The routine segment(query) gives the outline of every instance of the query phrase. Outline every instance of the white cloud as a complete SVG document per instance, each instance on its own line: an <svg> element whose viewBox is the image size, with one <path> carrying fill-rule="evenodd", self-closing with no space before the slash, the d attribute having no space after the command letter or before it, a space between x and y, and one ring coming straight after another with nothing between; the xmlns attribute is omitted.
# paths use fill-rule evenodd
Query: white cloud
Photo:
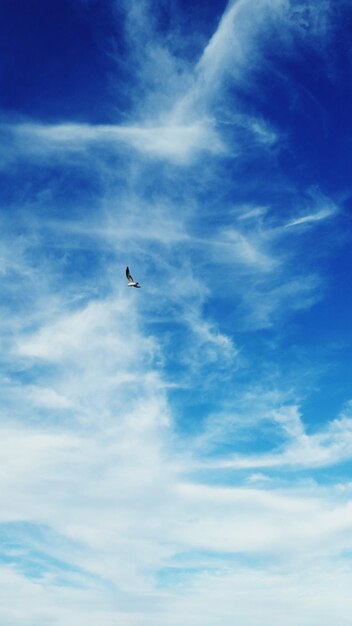
<svg viewBox="0 0 352 626"><path fill-rule="evenodd" d="M143 118L125 125L56 124L23 124L11 127L14 151L41 159L40 167L54 153L76 167L85 162L99 176L100 195L89 214L79 198L71 214L61 218L62 198L55 204L50 195L32 201L29 213L38 208L41 223L34 228L30 216L21 221L21 234L11 233L13 245L4 245L2 277L12 295L4 303L4 343L9 376L3 378L4 419L0 429L0 512L2 524L26 523L42 531L39 540L25 532L20 547L5 545L7 561L0 567L0 616L3 626L19 623L38 626L56 625L187 626L233 626L234 621L252 626L327 626L336 620L336 607L345 607L338 626L349 625L351 569L345 554L351 550L352 517L349 488L301 484L296 478L280 483L287 470L326 467L352 458L351 418L348 411L314 433L308 435L297 404L268 389L275 377L268 363L256 389L242 384L250 368L257 377L257 362L244 362L244 374L233 384L238 368L243 317L248 329L270 328L280 315L309 306L320 297L322 281L302 267L297 276L294 249L282 251L282 231L270 223L270 206L246 203L232 214L232 222L221 222L227 206L224 170L218 171L208 159L230 153L226 144L226 124L217 126L212 115L213 96L225 87L224 77L243 78L259 60L258 33L289 5L284 1L231 3L195 69L184 66L182 78L173 86L177 66L170 51L144 42L152 33L146 3L127 3L131 42L145 36L138 53L145 47L148 63L138 69L144 88L155 72L154 61L161 71L152 94L141 100L136 111L146 110ZM243 115L232 122L254 135L256 150L279 142L277 132L265 120ZM270 451L240 453L244 438L259 432L263 422L273 428ZM179 429L178 412L167 393L187 384L195 407L184 408L186 427ZM285 227L316 223L333 213L317 204ZM116 182L115 166L101 163L110 154L133 155L122 170L123 184ZM144 284L141 292L128 291L123 273L127 261ZM224 294L229 297L222 324L211 312L212 301ZM86 249L97 256L77 267L74 252ZM211 454L217 446L232 450L217 462ZM60 219L45 219L48 199ZM215 214L214 226L205 233L207 210ZM174 358L182 373L165 368L168 357ZM198 403L203 403L205 418L197 418ZM196 428L201 434L193 439L187 429ZM192 168L197 158L202 158L200 171ZM232 487L220 486L231 474ZM169 70L168 86L163 93L163 81ZM151 115L159 94L162 104ZM169 169L173 163L192 167ZM228 409L233 394L234 416ZM29 209L22 197L20 210ZM56 254L46 253L51 244Z"/></svg>
<svg viewBox="0 0 352 626"><path fill-rule="evenodd" d="M265 214L267 210L265 207L258 207L244 206L241 213L238 217L238 220L242 221L243 220L249 220L259 218L265 215Z"/></svg>
<svg viewBox="0 0 352 626"><path fill-rule="evenodd" d="M300 225L308 225L316 223L331 217L336 214L336 209L332 208L325 208L327 209L322 209L314 213L303 215L287 223L285 227L288 228Z"/></svg>
<svg viewBox="0 0 352 626"><path fill-rule="evenodd" d="M29 462L24 471L41 475L43 486L26 499L17 482L14 503L34 513L37 519L49 520L61 534L61 541L49 535L47 544L40 548L78 568L77 573L62 571L60 575L77 586L62 585L56 574L36 577L35 589L42 602L33 602L33 583L13 567L2 567L2 622L7 626L14 617L10 607L17 607L15 618L20 620L24 614L33 622L40 623L55 614L59 626L67 623L68 615L74 625L84 618L88 600L87 624L104 619L108 625L117 619L133 626L155 623L175 625L180 622L192 625L195 615L209 625L216 623L232 624L235 616L247 615L249 623L257 624L258 613L253 608L253 597L264 624L279 624L285 611L295 601L294 624L314 624L319 624L342 600L345 608L349 602L349 584L338 584L350 576L349 564L343 559L343 551L351 549L351 505L342 501L337 501L324 490L309 488L292 493L268 489L242 489L211 487L179 482L176 476L165 472L167 465L144 465L144 457L135 463L126 456L122 466L118 441L99 450L100 443L92 440L74 447L63 440L61 450L48 439L38 439L33 448L29 438L20 450L29 461L39 457L39 466ZM318 595L334 581L323 610ZM287 591L277 603L277 587ZM52 494L44 487L47 481L53 486ZM12 603L15 588L20 601ZM216 603L222 597L220 614ZM154 577L159 571L159 583Z"/></svg>
<svg viewBox="0 0 352 626"><path fill-rule="evenodd" d="M288 312L303 310L308 308L321 299L321 281L317 276L311 275L306 275L301 278L292 278L283 274L279 283L275 284L277 281L267 285L258 282L244 294L244 302L249 311L247 318L247 326L253 328L267 328L271 327L276 319L279 319L283 312L287 315Z"/></svg>
<svg viewBox="0 0 352 626"><path fill-rule="evenodd" d="M232 252L231 256L234 258L235 262L248 266L259 272L272 272L280 263L279 259L272 256L268 250L269 247L265 241L265 235L255 232L251 235L246 234L232 228L225 231L222 235L223 241L227 243Z"/></svg>
<svg viewBox="0 0 352 626"><path fill-rule="evenodd" d="M352 458L352 421L348 414L344 414L328 423L325 427L313 434L307 434L298 407L294 406L287 406L280 410L274 410L266 417L278 424L288 439L278 449L265 454L256 454L245 456L238 455L216 462L210 463L215 467L252 468L281 468L286 466L294 469L307 468L317 468L344 463Z"/></svg>
<svg viewBox="0 0 352 626"><path fill-rule="evenodd" d="M239 0L235 2L230 2L224 14L216 31L210 40L204 51L197 68L202 80L208 85L214 85L218 79L223 77L224 72L231 72L236 76L251 63L255 62L258 31L262 28L266 20L272 20L280 13L286 4L285 0L262 0L256 3Z"/></svg>
<svg viewBox="0 0 352 626"><path fill-rule="evenodd" d="M15 385L10 382L12 381L5 381L4 390L7 387L6 391L12 395L12 401L14 401L14 397L16 394L20 394L31 404L39 408L52 409L68 409L72 406L70 400L62 394L57 392L54 388L39 386L41 385L27 385L25 389L20 385Z"/></svg>
<svg viewBox="0 0 352 626"><path fill-rule="evenodd" d="M217 154L223 153L225 148L212 125L203 121L193 123L135 126L101 125L94 125L71 123L55 125L23 124L7 128L13 131L21 149L28 153L36 154L49 153L57 150L79 152L94 144L98 149L100 145L111 150L122 151L125 145L147 156L174 161L184 162L202 152Z"/></svg>

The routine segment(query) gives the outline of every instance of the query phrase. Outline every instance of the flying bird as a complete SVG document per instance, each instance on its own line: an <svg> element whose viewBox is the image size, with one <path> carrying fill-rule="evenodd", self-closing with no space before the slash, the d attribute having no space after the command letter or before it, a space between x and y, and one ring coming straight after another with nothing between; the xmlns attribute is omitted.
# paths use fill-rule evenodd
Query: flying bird
<svg viewBox="0 0 352 626"><path fill-rule="evenodd" d="M136 288L140 288L141 287L139 283L134 281L134 280L130 273L129 268L127 265L126 270L126 276L128 280L128 286L131 286Z"/></svg>

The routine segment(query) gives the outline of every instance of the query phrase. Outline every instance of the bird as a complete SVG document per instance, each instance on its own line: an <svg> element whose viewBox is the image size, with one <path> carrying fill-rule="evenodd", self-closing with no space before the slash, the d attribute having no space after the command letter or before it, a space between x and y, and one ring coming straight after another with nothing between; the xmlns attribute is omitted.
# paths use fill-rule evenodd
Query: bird
<svg viewBox="0 0 352 626"><path fill-rule="evenodd" d="M130 273L129 268L127 265L126 270L126 276L128 280L128 286L139 288L141 287L139 283L140 282L135 282Z"/></svg>

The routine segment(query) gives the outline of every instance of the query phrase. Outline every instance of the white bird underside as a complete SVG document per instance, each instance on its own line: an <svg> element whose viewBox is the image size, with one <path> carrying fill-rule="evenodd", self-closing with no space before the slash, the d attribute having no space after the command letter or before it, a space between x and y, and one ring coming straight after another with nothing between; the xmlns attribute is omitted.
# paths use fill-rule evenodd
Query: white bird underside
<svg viewBox="0 0 352 626"><path fill-rule="evenodd" d="M129 268L127 265L126 270L126 275L128 282L128 286L138 288L140 288L140 284L134 280L130 273Z"/></svg>

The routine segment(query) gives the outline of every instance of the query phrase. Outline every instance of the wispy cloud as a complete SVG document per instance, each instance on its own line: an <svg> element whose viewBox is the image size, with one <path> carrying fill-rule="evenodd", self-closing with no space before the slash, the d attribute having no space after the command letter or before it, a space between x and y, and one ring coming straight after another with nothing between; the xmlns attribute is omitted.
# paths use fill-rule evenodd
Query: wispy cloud
<svg viewBox="0 0 352 626"><path fill-rule="evenodd" d="M121 3L114 8L121 23L123 62L129 71L124 87L132 105L124 120L113 100L110 123L22 119L1 124L7 143L2 150L4 214L0 239L0 277L2 285L0 471L1 512L0 615L4 626L23 624L117 625L204 626L265 625L320 626L336 621L347 626L350 614L351 490L342 464L352 459L351 408L339 389L322 417L324 389L310 419L303 406L310 392L306 360L317 376L322 356L311 337L315 328L329 355L331 335L311 306L322 301L328 287L327 270L318 263L325 228L314 229L339 213L335 192L314 192L309 176L300 174L291 136L276 109L285 106L285 124L294 114L293 95L288 106L274 80L275 55L268 42L275 42L282 58L297 62L296 43L326 31L329 3L318 8L308 1L294 6L285 0L231 1L209 37L199 33L197 55L184 42L194 36L191 10L182 22L177 20L179 6L153 2ZM127 263L143 285L140 291L128 289L123 272ZM256 78L264 70L273 106L263 106L265 83ZM315 264L301 242L311 236ZM323 467L340 473L326 482Z"/></svg>
<svg viewBox="0 0 352 626"><path fill-rule="evenodd" d="M56 150L67 153L67 151L79 152L93 145L98 149L104 147L117 152L125 145L143 154L158 158L164 158L182 162L201 152L209 152L215 154L220 154L224 151L224 147L220 139L210 125L203 122L198 122L191 124L144 126L93 125L68 123L56 125L24 124L7 128L7 132L13 133L21 150L28 153L51 153Z"/></svg>
<svg viewBox="0 0 352 626"><path fill-rule="evenodd" d="M253 11L254 3L240 0L236 2L230 2L220 22L218 27L205 48L197 66L197 71L199 78L198 88L201 88L204 92L215 91L219 88L219 84L227 74L239 81L247 71L258 62L256 57L259 53L258 40L258 34L272 21L280 15L286 3L281 0L263 0L255 5L257 10Z"/></svg>
<svg viewBox="0 0 352 626"><path fill-rule="evenodd" d="M322 467L343 463L351 459L352 453L352 440L351 436L352 422L349 416L350 410L347 406L347 412L332 421L319 431L313 434L307 434L297 406L289 406L279 411L275 410L265 417L280 426L286 443L279 444L278 449L266 454L258 455L238 456L231 459L221 461L218 465L223 467L244 468L281 468L286 466L294 469Z"/></svg>
<svg viewBox="0 0 352 626"><path fill-rule="evenodd" d="M331 208L322 209L314 213L303 215L293 220L286 224L286 229L294 226L303 225L307 225L316 223L326 219L332 216L337 212Z"/></svg>

